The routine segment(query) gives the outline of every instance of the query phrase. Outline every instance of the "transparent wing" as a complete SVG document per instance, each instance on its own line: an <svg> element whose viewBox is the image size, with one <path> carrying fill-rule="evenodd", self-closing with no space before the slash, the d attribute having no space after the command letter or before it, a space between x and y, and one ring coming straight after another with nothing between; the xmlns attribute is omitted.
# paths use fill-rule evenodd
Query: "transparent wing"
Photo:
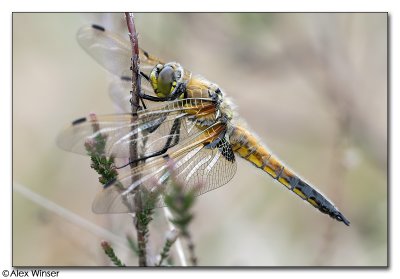
<svg viewBox="0 0 400 279"><path fill-rule="evenodd" d="M111 99L118 109L118 112L128 113L131 112L131 106L130 102L132 86L131 81L126 79L120 79L112 82L109 87L109 94ZM147 95L152 95L154 92L150 84L146 79L142 78L141 81L141 88Z"/></svg>
<svg viewBox="0 0 400 279"><path fill-rule="evenodd" d="M197 195L200 195L228 183L235 173L237 168L233 151L227 139L223 139L215 148L208 148L204 143L205 139L199 140L199 135L193 135L182 144L179 149L168 154L174 163L174 179L181 183L184 187L185 192L195 189ZM144 188L150 192L160 191L167 194L170 190L171 184L169 179L171 175L171 171L165 158L157 158L156 160L131 170L128 175L122 176L97 194L92 206L93 211L97 213L117 213L134 212L137 190ZM155 205L158 207L165 206L161 196Z"/></svg>
<svg viewBox="0 0 400 279"><path fill-rule="evenodd" d="M99 140L100 136L106 138L104 153L109 156L112 155L118 158L129 158L129 150L131 145L135 144L138 146L146 145L146 149L141 156L146 157L163 148L167 142L176 139L176 135L170 133L175 130L175 134L179 134L179 142L190 136L195 125L195 120L196 114L188 114L187 111L197 110L201 111L208 108L211 110L215 109L214 104L208 99L199 99L191 98L187 99L173 101L160 107L141 111L136 114L119 114L89 117L81 118L75 121L60 133L57 140L59 146L65 150L81 154L87 155L87 144L94 144ZM173 130L172 129L174 125L178 125L177 122L181 125Z"/></svg>
<svg viewBox="0 0 400 279"><path fill-rule="evenodd" d="M182 181L185 186L185 190L192 190L193 187L198 187L195 192L200 195L226 184L232 178L236 171L236 163L234 154L230 144L227 139L222 139L216 148L208 148L204 145L196 148L186 154L178 156L173 160L176 162L176 178L181 181Z"/></svg>
<svg viewBox="0 0 400 279"><path fill-rule="evenodd" d="M82 48L104 68L116 76L116 80L111 83L109 92L112 100L117 105L120 112L130 113L130 105L130 91L132 90L131 77L132 74L130 70L131 62L131 49L130 42L126 39L115 33L105 30L106 28L96 25L82 27L77 34L77 39ZM165 63L145 51L139 48L140 70L148 76L153 68L160 63ZM149 82L142 75L141 82L141 90L151 96L154 92Z"/></svg>
<svg viewBox="0 0 400 279"><path fill-rule="evenodd" d="M131 49L129 41L115 33L108 31L103 27L96 25L82 27L78 32L77 39L82 48L101 65L110 72L118 76L119 78L124 77L131 77L131 73L130 69L131 63ZM139 49L140 68L144 73L149 74L156 64L164 63L157 58L148 54L145 50Z"/></svg>
<svg viewBox="0 0 400 279"><path fill-rule="evenodd" d="M130 100L131 96L130 92L132 89L132 85L130 81L118 80L110 83L109 89L109 93L110 97L113 102L117 107L117 112L122 113L128 113L131 111L131 107Z"/></svg>

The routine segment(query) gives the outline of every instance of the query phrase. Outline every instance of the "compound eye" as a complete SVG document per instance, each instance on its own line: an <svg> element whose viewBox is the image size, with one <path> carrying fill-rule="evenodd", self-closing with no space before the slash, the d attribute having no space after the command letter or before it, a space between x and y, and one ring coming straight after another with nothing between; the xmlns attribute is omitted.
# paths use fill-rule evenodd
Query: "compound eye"
<svg viewBox="0 0 400 279"><path fill-rule="evenodd" d="M157 92L156 92L159 97L168 97L173 90L173 87L176 82L175 81L175 74L174 76L175 71L172 67L168 66L165 66L160 72L158 76L158 81Z"/></svg>

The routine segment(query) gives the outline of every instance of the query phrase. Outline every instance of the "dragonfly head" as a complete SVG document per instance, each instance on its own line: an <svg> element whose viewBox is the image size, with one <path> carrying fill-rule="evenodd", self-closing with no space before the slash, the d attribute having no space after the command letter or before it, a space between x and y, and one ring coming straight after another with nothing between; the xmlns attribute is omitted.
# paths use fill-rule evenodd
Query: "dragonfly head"
<svg viewBox="0 0 400 279"><path fill-rule="evenodd" d="M158 97L163 98L170 96L177 86L178 84L182 82L183 78L183 68L178 63L174 62L163 64L159 64L155 67L153 69L150 75L150 81L154 91Z"/></svg>

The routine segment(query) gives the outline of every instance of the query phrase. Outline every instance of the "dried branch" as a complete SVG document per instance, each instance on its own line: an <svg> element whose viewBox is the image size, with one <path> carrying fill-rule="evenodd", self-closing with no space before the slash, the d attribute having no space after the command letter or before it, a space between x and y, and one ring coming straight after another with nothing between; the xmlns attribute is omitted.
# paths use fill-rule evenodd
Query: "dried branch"
<svg viewBox="0 0 400 279"><path fill-rule="evenodd" d="M135 116L139 108L139 95L141 88L141 83L139 71L139 54L138 39L134 22L134 18L132 13L125 13L125 16L131 44L131 49L132 53L131 60L132 84L131 99L131 107L132 115ZM153 212L144 212L142 197L139 187L135 196L135 214L134 223L137 233L137 237L139 261L139 266L147 266L147 259L146 247L148 232L147 226L151 219L150 215ZM130 153L130 165L131 169L137 167L139 163L135 161L139 156L138 152L139 152L137 144L137 133L133 131L131 138ZM132 121L137 120L133 116ZM135 125L132 125L132 129L134 129Z"/></svg>
<svg viewBox="0 0 400 279"><path fill-rule="evenodd" d="M137 113L139 106L139 94L141 90L141 83L139 65L139 54L138 39L136 30L134 22L134 17L132 13L125 13L125 14L131 45L132 56L131 60L132 82L131 103L132 109L132 113Z"/></svg>

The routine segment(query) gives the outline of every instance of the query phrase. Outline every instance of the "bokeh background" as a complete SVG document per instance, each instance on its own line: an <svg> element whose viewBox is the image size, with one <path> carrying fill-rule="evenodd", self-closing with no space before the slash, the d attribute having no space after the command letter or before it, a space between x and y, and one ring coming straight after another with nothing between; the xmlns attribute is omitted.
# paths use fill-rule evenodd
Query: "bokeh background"
<svg viewBox="0 0 400 279"><path fill-rule="evenodd" d="M313 13L157 14L136 14L136 27L139 33L139 45L151 53L168 61L179 61L182 65L220 85L235 102L239 113L272 151L302 176L322 190L341 210L352 223L347 227L321 214L250 164L239 159L237 174L230 183L199 198L196 204L192 231L200 266L386 266L388 249L387 102L387 13ZM127 248L125 237L134 233L130 215L96 215L91 212L91 203L100 186L88 158L59 150L55 142L58 133L69 122L90 112L102 114L115 112L115 108L108 96L110 76L81 49L75 39L77 30L84 24L99 23L127 37L124 16L120 14L71 14L57 13L35 14L15 13L13 20L13 266L97 266L110 264L100 247L100 241L106 238L99 227L112 233L116 251L127 264L136 265L137 259ZM152 224L150 250L156 253L165 234L166 224L161 210L157 210ZM46 204L30 192L20 193L24 189L30 190L51 202ZM67 210L61 213L57 205Z"/></svg>

